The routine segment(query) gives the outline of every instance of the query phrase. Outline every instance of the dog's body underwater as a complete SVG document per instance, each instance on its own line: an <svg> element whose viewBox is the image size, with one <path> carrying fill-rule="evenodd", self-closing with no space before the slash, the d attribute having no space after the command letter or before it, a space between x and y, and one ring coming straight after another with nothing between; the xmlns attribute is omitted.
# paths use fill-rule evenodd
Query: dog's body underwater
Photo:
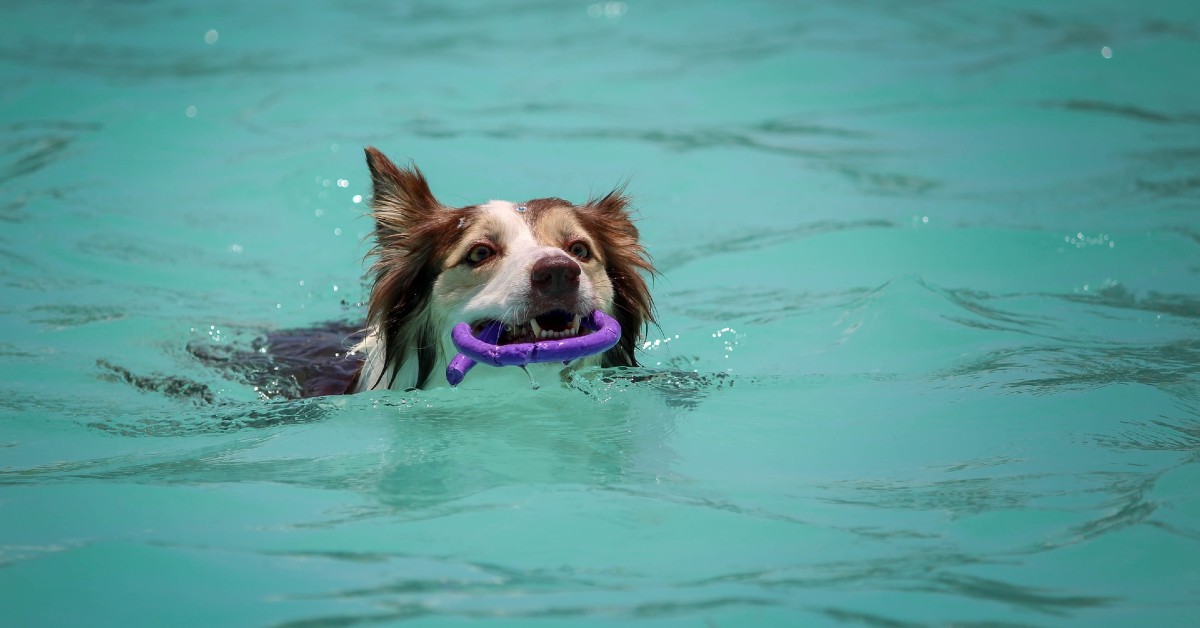
<svg viewBox="0 0 1200 628"><path fill-rule="evenodd" d="M372 272L373 284L368 306L366 335L351 355L364 361L345 392L351 393L383 388L403 389L422 388L445 382L445 367L456 351L450 340L452 326L465 321L477 331L493 320L505 325L499 344L568 337L588 333L579 320L599 308L617 319L623 331L617 345L598 355L573 361L567 368L586 366L636 366L634 352L646 324L652 321L652 301L643 274L654 271L627 211L628 200L619 189L578 206L558 198L542 198L519 203L498 200L454 209L437 202L419 169L397 167L377 149L365 149L373 186L372 213L375 222ZM473 372L469 380L498 371L514 371L510 368L480 367ZM564 369L561 363L543 368Z"/></svg>

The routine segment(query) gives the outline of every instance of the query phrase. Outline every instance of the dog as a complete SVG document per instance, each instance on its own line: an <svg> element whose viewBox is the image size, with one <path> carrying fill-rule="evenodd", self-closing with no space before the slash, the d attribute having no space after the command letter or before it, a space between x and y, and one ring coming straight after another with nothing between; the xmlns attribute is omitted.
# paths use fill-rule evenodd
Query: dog
<svg viewBox="0 0 1200 628"><path fill-rule="evenodd" d="M655 270L629 214L629 200L622 186L578 206L559 198L540 198L519 203L499 200L453 209L438 202L417 166L398 167L381 152L370 146L364 150L372 184L371 215L374 221L371 275L373 279L363 339L352 349L350 358L363 361L346 390L347 394L380 389L410 390L445 384L445 368L457 351L450 339L453 326L467 321L476 332L495 320L504 325L498 344L570 337L589 332L579 322L598 308L616 319L623 330L617 344L603 353L564 364L529 365L558 371L593 366L637 366L635 351L646 327L654 321L653 304L645 276L654 276ZM467 380L475 379L516 369L479 366Z"/></svg>

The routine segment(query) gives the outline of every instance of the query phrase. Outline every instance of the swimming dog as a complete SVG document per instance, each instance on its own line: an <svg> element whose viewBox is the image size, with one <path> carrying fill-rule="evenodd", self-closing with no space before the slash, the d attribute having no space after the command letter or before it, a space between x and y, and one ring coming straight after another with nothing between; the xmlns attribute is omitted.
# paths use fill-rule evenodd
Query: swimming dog
<svg viewBox="0 0 1200 628"><path fill-rule="evenodd" d="M371 212L374 222L371 274L373 278L367 313L365 336L354 348L351 356L364 361L345 392L351 393L386 388L408 390L442 384L447 363L457 352L450 340L453 325L465 321L477 332L494 321L504 324L498 344L571 337L589 332L580 321L598 308L616 319L623 330L617 344L603 353L571 362L566 368L589 366L637 366L634 353L645 327L653 321L653 304L644 275L656 272L629 214L629 200L622 187L578 205L554 197L518 202L495 200L459 208L446 207L434 197L424 176L416 166L398 167L373 146L365 149L373 190ZM513 371L505 368L480 367L472 378L483 372ZM564 364L536 366L561 370Z"/></svg>

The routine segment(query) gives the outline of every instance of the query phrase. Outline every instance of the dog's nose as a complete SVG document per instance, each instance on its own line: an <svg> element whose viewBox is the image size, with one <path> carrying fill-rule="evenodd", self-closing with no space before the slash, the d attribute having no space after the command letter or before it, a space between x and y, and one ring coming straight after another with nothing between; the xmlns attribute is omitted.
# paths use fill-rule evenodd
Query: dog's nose
<svg viewBox="0 0 1200 628"><path fill-rule="evenodd" d="M569 293L577 289L581 272L580 266L570 258L559 255L555 255L542 258L533 265L530 276L531 284L536 291L546 296L557 296Z"/></svg>

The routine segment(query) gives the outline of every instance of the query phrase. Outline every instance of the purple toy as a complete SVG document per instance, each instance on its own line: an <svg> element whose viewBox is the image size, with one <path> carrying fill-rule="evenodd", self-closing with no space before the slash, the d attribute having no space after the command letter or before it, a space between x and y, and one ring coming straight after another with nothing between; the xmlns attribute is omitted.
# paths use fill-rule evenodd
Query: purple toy
<svg viewBox="0 0 1200 628"><path fill-rule="evenodd" d="M544 362L564 362L601 353L615 346L621 337L621 327L615 319L600 310L595 310L591 315L582 319L580 326L589 329L591 333L570 338L542 340L530 343L521 343L500 345L496 344L503 328L502 322L494 321L488 323L476 338L472 333L470 325L464 322L458 324L453 328L451 336L453 342L460 351L449 363L446 373L447 380L453 386L457 386L465 377L467 372L479 361L494 366L524 366L531 363Z"/></svg>

